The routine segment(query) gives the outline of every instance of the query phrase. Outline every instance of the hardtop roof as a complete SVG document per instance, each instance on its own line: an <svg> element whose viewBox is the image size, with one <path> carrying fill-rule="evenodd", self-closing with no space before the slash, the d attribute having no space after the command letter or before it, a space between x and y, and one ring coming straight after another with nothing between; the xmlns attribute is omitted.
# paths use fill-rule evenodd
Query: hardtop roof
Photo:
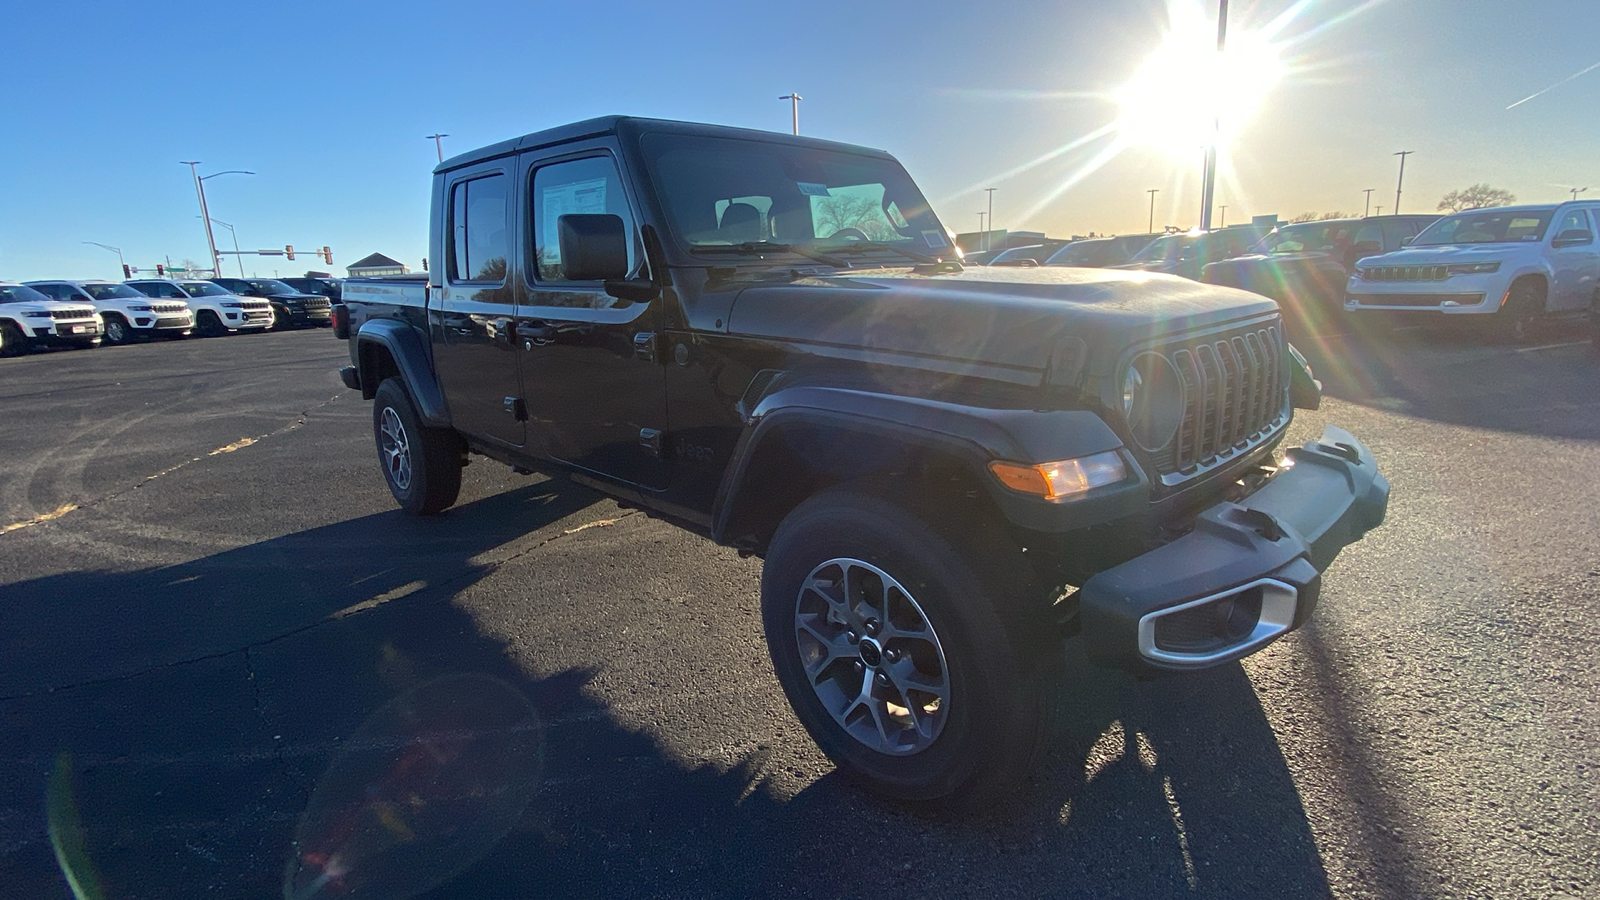
<svg viewBox="0 0 1600 900"><path fill-rule="evenodd" d="M648 132L656 132L790 143L818 149L830 149L888 157L888 152L862 146L761 130L681 121L613 115L589 119L527 134L488 145L444 160L433 171L437 174L520 151L612 134L622 137L631 137Z"/></svg>

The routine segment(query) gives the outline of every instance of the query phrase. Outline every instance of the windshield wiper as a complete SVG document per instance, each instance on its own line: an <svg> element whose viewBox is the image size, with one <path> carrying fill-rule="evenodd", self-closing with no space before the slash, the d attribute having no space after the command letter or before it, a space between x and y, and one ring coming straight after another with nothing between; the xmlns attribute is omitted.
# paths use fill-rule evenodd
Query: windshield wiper
<svg viewBox="0 0 1600 900"><path fill-rule="evenodd" d="M854 241L834 248L834 252L856 252L866 250L888 250L896 253L918 262L932 264L946 261L893 243L877 241Z"/></svg>
<svg viewBox="0 0 1600 900"><path fill-rule="evenodd" d="M742 255L763 255L773 253L789 252L838 268L849 268L849 263L842 259L803 248L796 245L767 241L751 242L747 241L739 244L723 245L700 245L691 248L691 252L698 254L713 253L730 253Z"/></svg>

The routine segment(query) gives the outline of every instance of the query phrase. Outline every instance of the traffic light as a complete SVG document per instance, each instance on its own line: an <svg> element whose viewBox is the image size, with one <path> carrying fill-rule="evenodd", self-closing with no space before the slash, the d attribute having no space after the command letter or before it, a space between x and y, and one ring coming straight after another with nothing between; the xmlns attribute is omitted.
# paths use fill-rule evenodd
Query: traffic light
<svg viewBox="0 0 1600 900"><path fill-rule="evenodd" d="M131 279L132 273L129 266L125 262L122 266L123 271L125 280L127 279Z"/></svg>
<svg viewBox="0 0 1600 900"><path fill-rule="evenodd" d="M293 261L295 258L295 253L293 245L286 245L285 253L288 260Z"/></svg>
<svg viewBox="0 0 1600 900"><path fill-rule="evenodd" d="M331 249L325 245L322 249L321 254L323 257L325 264L330 266L332 265L331 254Z"/></svg>
<svg viewBox="0 0 1600 900"><path fill-rule="evenodd" d="M165 277L165 269L163 264L158 263L156 266L158 277Z"/></svg>

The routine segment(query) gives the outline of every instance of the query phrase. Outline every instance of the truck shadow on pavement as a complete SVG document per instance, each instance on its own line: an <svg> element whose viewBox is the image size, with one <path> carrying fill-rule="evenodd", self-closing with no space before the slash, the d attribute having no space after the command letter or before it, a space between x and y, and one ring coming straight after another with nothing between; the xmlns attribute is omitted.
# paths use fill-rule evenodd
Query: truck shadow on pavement
<svg viewBox="0 0 1600 900"><path fill-rule="evenodd" d="M778 788L772 748L744 752L731 764L688 764L657 737L625 725L585 688L613 660L595 659L592 668L532 676L454 600L504 560L595 516L597 495L564 482L544 482L463 505L438 522L383 513L285 536L170 567L122 573L76 572L6 586L0 626L0 879L20 896L69 896L45 833L43 800L53 760L68 752L85 854L107 897L279 896L296 829L325 772L369 715L409 689L455 673L484 673L524 693L542 719L543 781L531 802L481 862L464 846L460 872L426 897L641 896L857 896L889 889L909 895L1322 897L1330 890L1296 787L1250 681L1238 666L1150 682L1070 664L1070 693L1053 751L1022 795L1001 811L975 818L932 818L871 799L829 773L790 796ZM674 647L674 659L728 652L710 633L705 647ZM337 880L314 896L341 896Z"/></svg>

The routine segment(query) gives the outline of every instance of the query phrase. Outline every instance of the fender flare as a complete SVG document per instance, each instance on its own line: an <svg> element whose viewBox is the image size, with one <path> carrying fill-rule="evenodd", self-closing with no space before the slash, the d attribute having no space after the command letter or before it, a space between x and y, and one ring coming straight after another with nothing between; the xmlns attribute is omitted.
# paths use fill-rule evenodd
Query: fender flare
<svg viewBox="0 0 1600 900"><path fill-rule="evenodd" d="M810 444L836 459L856 459L851 451L864 445L889 445L915 452L934 452L959 462L984 486L1007 519L1020 526L1050 531L1063 531L1106 520L1145 501L1149 486L1144 474L1127 458L1133 479L1124 487L1068 504L1053 503L1007 490L987 472L986 465L995 459L1040 463L1122 449L1123 442L1098 414L1084 410L996 409L840 387L796 386L777 390L763 399L749 416L717 492L712 511L712 538L723 544L739 540L765 494L751 465L775 443L792 447L796 436L827 435L826 442Z"/></svg>
<svg viewBox="0 0 1600 900"><path fill-rule="evenodd" d="M391 358L415 406L419 419L428 427L450 427L450 418L447 405L431 367L428 349L414 327L392 319L376 319L364 323L355 336L360 384L363 399L373 399L381 379L374 366L368 363L369 355L380 348Z"/></svg>

